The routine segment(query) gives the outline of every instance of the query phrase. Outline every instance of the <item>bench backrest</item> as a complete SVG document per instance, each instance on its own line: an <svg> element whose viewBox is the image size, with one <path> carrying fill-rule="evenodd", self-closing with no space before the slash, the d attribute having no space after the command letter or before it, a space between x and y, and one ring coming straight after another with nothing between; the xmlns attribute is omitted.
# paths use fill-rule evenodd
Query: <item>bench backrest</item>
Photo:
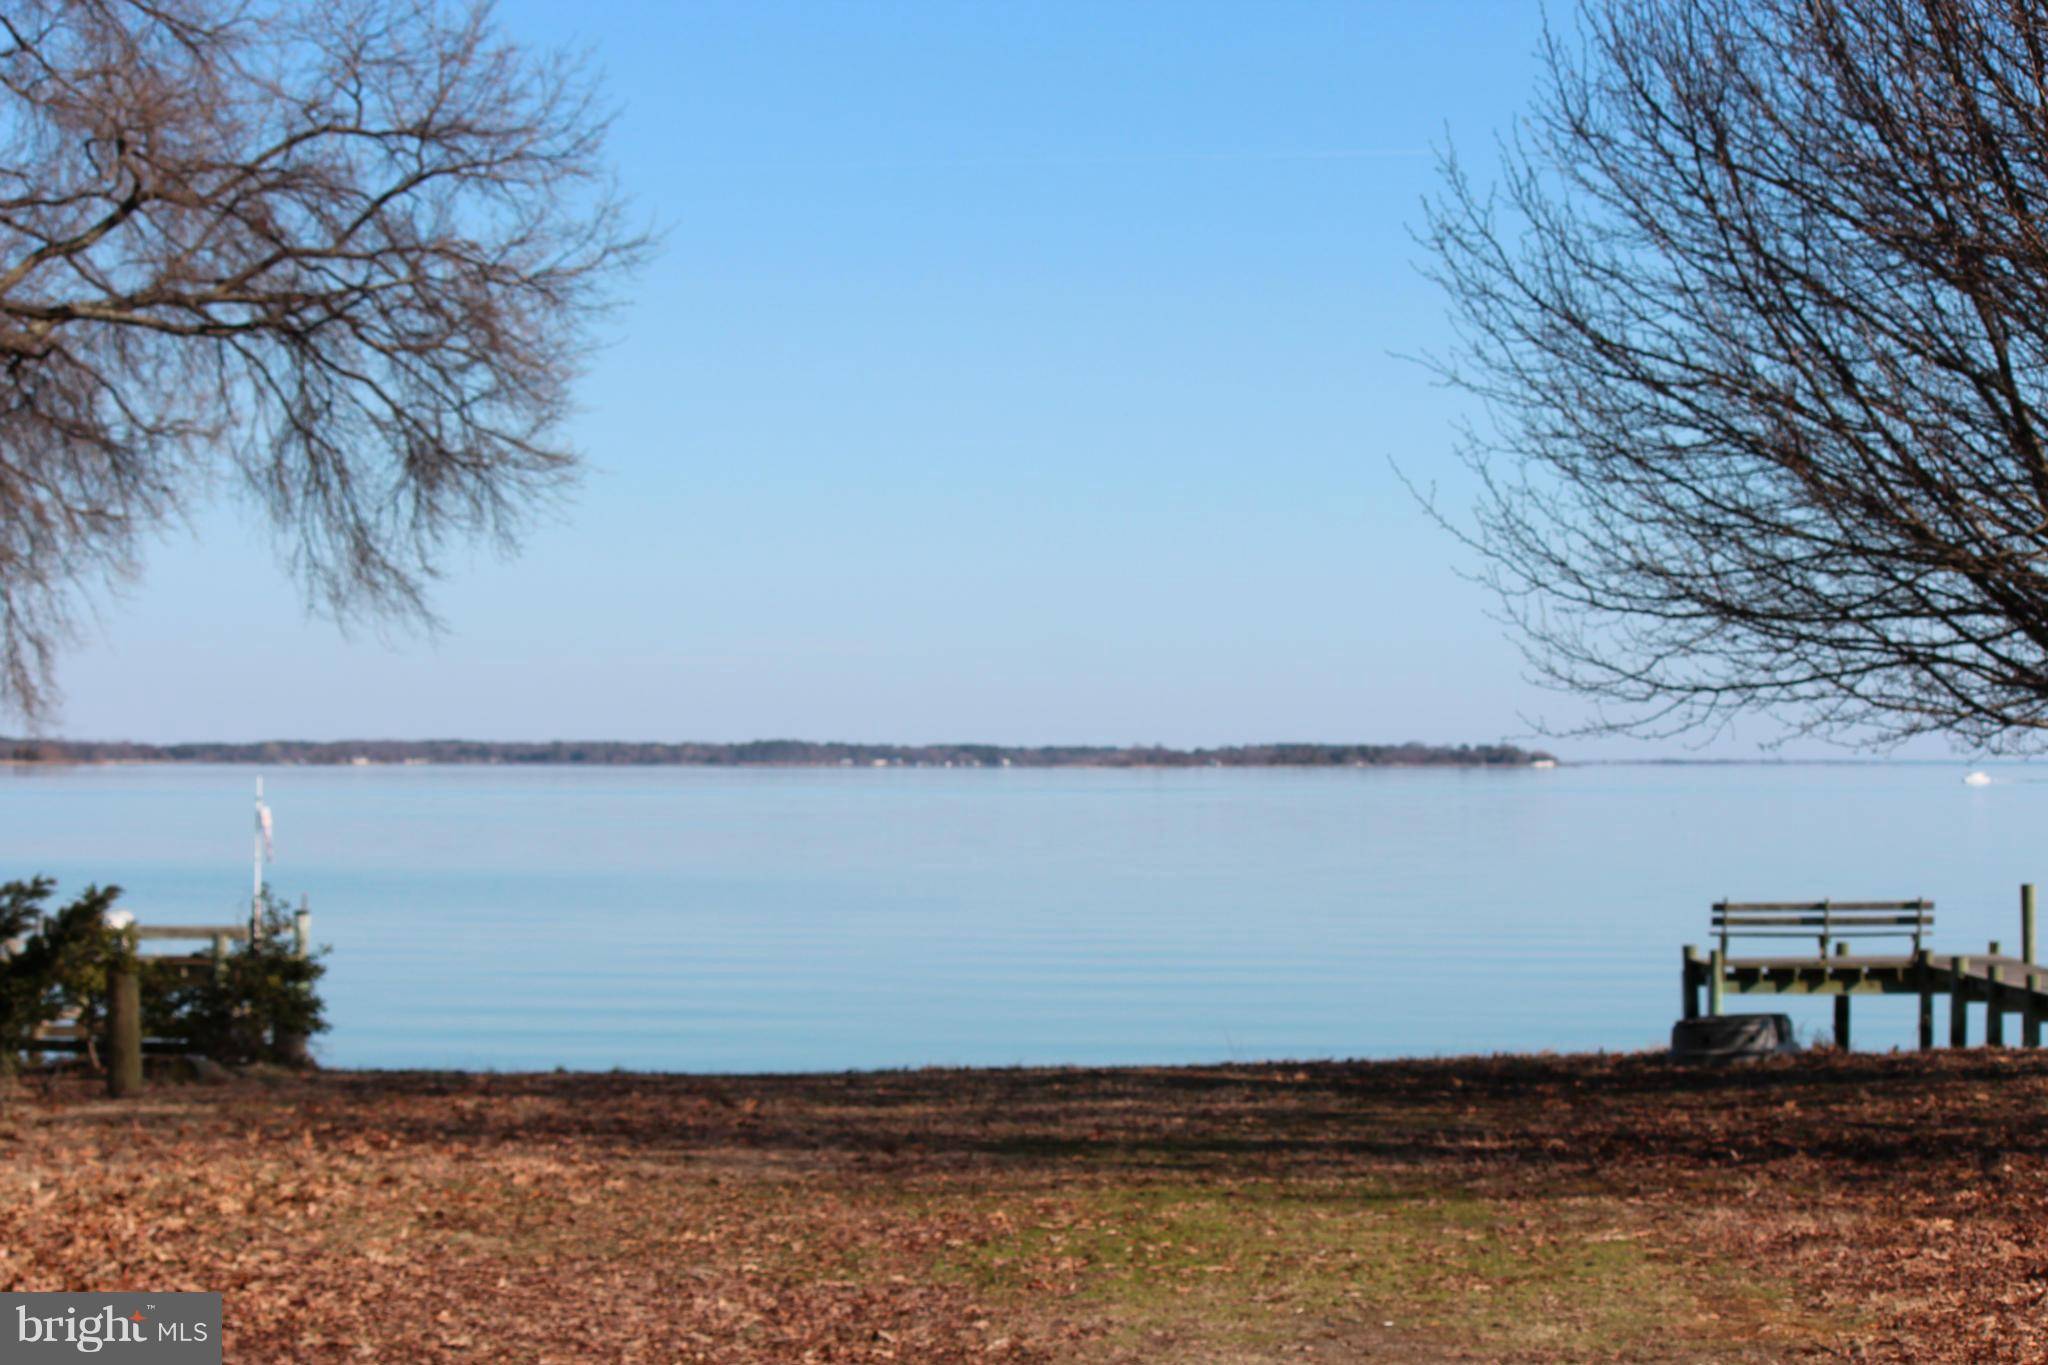
<svg viewBox="0 0 2048 1365"><path fill-rule="evenodd" d="M1923 898L1896 902L1840 901L1751 903L1718 902L1713 905L1713 928L1718 935L1725 960L1730 937L1790 937L1818 939L1822 957L1827 955L1831 940L1883 936L1911 937L1916 954L1922 946L1923 935L1933 928L1934 902Z"/></svg>

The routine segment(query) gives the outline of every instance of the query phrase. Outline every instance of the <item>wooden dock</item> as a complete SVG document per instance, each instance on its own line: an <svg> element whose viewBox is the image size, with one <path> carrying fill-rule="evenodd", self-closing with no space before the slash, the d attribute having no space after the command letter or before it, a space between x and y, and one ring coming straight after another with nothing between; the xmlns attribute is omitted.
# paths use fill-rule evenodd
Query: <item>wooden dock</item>
<svg viewBox="0 0 2048 1365"><path fill-rule="evenodd" d="M2007 1044L2007 1016L2018 1016L2020 1044L2039 1047L2044 1019L2048 1019L2048 966L2034 961L2030 950L2021 956L2005 955L1994 941L1983 954L1952 954L1926 950L1904 955L1850 955L1840 943L1829 957L1725 957L1719 948L1705 954L1692 945L1683 949L1683 1006L1686 1019L1722 1014L1726 995L1824 995L1834 997L1834 1044L1846 1050L1851 1044L1850 1001L1857 995L1912 995L1918 997L1918 1045L1925 1050L1936 1046L1937 997L1946 996L1949 1046L1969 1046L1967 1007L1974 1002L1986 1006L1985 1044ZM2033 934L2024 935L2031 950ZM2031 894L2024 908L2032 912Z"/></svg>
<svg viewBox="0 0 2048 1365"><path fill-rule="evenodd" d="M209 973L217 977L225 971L231 943L249 941L251 928L243 925L130 925L124 930L129 954L135 954L141 941L200 941L210 944L210 951L200 954L150 954L108 972L104 1030L109 1095L122 1097L139 1093L142 1085L142 1057L145 1052L183 1053L188 1045L183 1040L144 1038L139 978L134 965L144 960L154 967L188 974ZM82 1053L92 1057L94 1041L75 1008L66 1016L37 1028L25 1050L32 1055L47 1053ZM310 954L310 910L304 900L293 916L293 952L301 958ZM4 964L8 951L0 944L0 964ZM303 1051L305 1038L292 1040Z"/></svg>

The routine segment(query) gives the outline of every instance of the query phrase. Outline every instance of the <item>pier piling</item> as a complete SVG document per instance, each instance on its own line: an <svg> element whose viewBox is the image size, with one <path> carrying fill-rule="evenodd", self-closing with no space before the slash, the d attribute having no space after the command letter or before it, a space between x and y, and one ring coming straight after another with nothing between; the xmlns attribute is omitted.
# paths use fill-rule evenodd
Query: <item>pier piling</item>
<svg viewBox="0 0 2048 1365"><path fill-rule="evenodd" d="M1985 1041L1987 1046L2003 1047L2005 1042L2004 1031L2004 1015L2001 985L2003 973L2003 968L1994 962L1986 967L1986 1022Z"/></svg>
<svg viewBox="0 0 2048 1365"><path fill-rule="evenodd" d="M109 975L108 1015L107 1093L115 1099L138 1095L142 1089L142 1034L139 977L131 962L118 968Z"/></svg>
<svg viewBox="0 0 2048 1365"><path fill-rule="evenodd" d="M2043 975L2037 972L2028 972L2026 979L2027 990L2022 1013L2022 1042L2025 1047L2033 1048L2041 1046L2041 1036Z"/></svg>
<svg viewBox="0 0 2048 1365"><path fill-rule="evenodd" d="M1922 948L1915 953L1915 977L1918 990L1918 1045L1921 1050L1932 1050L1936 1045L1933 995L1934 977L1929 950Z"/></svg>
<svg viewBox="0 0 2048 1365"><path fill-rule="evenodd" d="M1960 1048L1968 1046L1967 1010L1968 994L1965 982L1968 966L1968 959L1958 955L1953 961L1953 979L1950 992L1950 1047Z"/></svg>
<svg viewBox="0 0 2048 1365"><path fill-rule="evenodd" d="M1836 1049L1845 1052L1851 1049L1850 1000L1846 988L1834 997L1833 1009L1834 1041ZM1848 943L1837 941L1835 945L1835 955L1838 959L1847 956Z"/></svg>

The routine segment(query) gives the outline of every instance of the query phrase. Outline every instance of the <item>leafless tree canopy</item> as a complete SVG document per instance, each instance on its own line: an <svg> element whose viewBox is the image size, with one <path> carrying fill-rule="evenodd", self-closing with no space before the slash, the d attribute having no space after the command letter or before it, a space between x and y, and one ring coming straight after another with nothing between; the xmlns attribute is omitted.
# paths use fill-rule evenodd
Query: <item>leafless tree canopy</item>
<svg viewBox="0 0 2048 1365"><path fill-rule="evenodd" d="M1481 192L1452 159L1427 232L1436 271L1454 301L1464 341L1444 372L1484 400L1488 416L1467 448L1485 488L1467 533L1543 676L1600 700L1609 725L1645 732L1713 723L1747 707L1858 742L1942 731L1967 742L2025 750L2048 742L2048 176L2048 17L2038 5L1922 0L1620 0L1588 7L1546 46L1548 82L1506 152L1502 183Z"/></svg>
<svg viewBox="0 0 2048 1365"><path fill-rule="evenodd" d="M432 0L19 0L0 9L0 702L35 717L47 707L53 655L87 590L132 570L142 537L194 500L236 481L255 493L286 537L292 564L326 609L420 614L438 553L452 537L510 535L521 511L560 486L575 464L556 436L595 310L643 244L623 228L600 157L604 120L574 62L523 52L494 33L484 9L453 10Z"/></svg>

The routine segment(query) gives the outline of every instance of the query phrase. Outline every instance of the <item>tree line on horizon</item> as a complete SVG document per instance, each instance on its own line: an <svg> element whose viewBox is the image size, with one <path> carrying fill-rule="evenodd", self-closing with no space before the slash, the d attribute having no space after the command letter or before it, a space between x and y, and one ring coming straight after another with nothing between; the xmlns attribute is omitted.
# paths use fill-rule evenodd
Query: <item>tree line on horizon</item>
<svg viewBox="0 0 2048 1365"><path fill-rule="evenodd" d="M466 740L268 741L248 743L191 743L160 745L121 741L23 739L0 740L0 750L15 762L145 762L259 764L427 763L748 766L1182 767L1525 766L1553 756L1505 744L1472 745L1283 743L1186 749L1157 746L1004 746L985 744L896 745L772 739L739 743L598 741L499 742Z"/></svg>

